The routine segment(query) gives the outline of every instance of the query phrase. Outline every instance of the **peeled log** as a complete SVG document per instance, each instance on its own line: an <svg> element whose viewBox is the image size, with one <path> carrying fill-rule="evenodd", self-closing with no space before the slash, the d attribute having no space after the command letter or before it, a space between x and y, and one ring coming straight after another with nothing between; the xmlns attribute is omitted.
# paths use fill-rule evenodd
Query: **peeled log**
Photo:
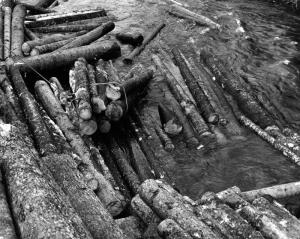
<svg viewBox="0 0 300 239"><path fill-rule="evenodd" d="M92 45L84 46L76 48L68 49L57 52L50 53L37 56L30 57L22 59L22 61L17 61L13 64L19 67L21 71L31 71L31 67L38 71L50 70L59 67L67 66L71 65L74 61L80 57L84 57L87 61L99 58L112 59L120 55L120 47L117 43L113 42L106 42L99 45Z"/></svg>
<svg viewBox="0 0 300 239"><path fill-rule="evenodd" d="M165 220L161 222L158 226L158 231L161 236L166 239L192 239L192 237L181 228L174 220L170 219L165 219Z"/></svg>
<svg viewBox="0 0 300 239"><path fill-rule="evenodd" d="M109 22L102 25L83 35L78 37L73 41L60 48L59 51L66 49L77 47L89 44L94 41L98 39L114 29L115 28L115 24L113 22Z"/></svg>
<svg viewBox="0 0 300 239"><path fill-rule="evenodd" d="M4 57L4 13L2 9L2 7L0 7L0 60L2 61Z"/></svg>
<svg viewBox="0 0 300 239"><path fill-rule="evenodd" d="M11 28L12 26L11 32L12 30L11 37L11 51L12 57L16 57L17 56L21 57L23 56L22 49L22 45L24 41L24 20L26 13L26 9L24 5L19 4L14 7L12 14L12 23Z"/></svg>
<svg viewBox="0 0 300 239"><path fill-rule="evenodd" d="M4 185L4 179L2 176L1 169L0 171L0 238L11 239L17 239L17 237L15 231L14 225L8 202Z"/></svg>
<svg viewBox="0 0 300 239"><path fill-rule="evenodd" d="M8 193L11 200L11 204L15 221L20 233L21 237L26 239L35 238L54 238L52 239L64 238L73 239L92 238L90 234L85 228L82 221L70 204L69 199L65 196L49 174L44 174L40 169L38 164L39 160L38 155L33 146L28 136L21 134L19 129L10 125L6 125L2 123L0 126L1 136L0 143L2 152L4 175L7 183Z"/></svg>

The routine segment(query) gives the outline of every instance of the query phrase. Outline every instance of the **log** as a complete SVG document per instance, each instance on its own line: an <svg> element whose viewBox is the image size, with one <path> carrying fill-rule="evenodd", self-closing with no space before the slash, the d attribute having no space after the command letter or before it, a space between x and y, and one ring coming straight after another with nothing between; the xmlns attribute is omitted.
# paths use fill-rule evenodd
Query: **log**
<svg viewBox="0 0 300 239"><path fill-rule="evenodd" d="M170 9L166 10L170 13L177 16L191 20L202 25L206 25L213 29L220 29L221 27L219 24L206 17L193 12L181 6L174 4L173 4Z"/></svg>
<svg viewBox="0 0 300 239"><path fill-rule="evenodd" d="M176 49L173 49L172 51L174 58L175 61L179 68L181 73L183 76L190 91L196 102L197 106L197 107L200 111L201 114L207 122L214 124L217 124L219 120L219 116L217 115L215 111L212 107L207 97L203 91L199 86L197 83L197 81L192 74L191 71L186 63L184 59L185 59L183 55L180 50Z"/></svg>
<svg viewBox="0 0 300 239"><path fill-rule="evenodd" d="M102 16L102 17L87 19L83 20L79 20L66 23L60 24L61 25L70 25L68 26L77 25L94 24L98 24L98 26L102 24L106 23L110 21L116 21L115 17L109 16Z"/></svg>
<svg viewBox="0 0 300 239"><path fill-rule="evenodd" d="M29 29L26 27L24 27L24 33L27 38L31 41L40 39L38 36ZM22 50L24 54L23 48L24 42L22 45Z"/></svg>
<svg viewBox="0 0 300 239"><path fill-rule="evenodd" d="M171 139L169 137L163 130L156 122L153 122L154 128L156 133L160 139L166 151L170 152L174 150L175 148L174 144L173 144Z"/></svg>
<svg viewBox="0 0 300 239"><path fill-rule="evenodd" d="M12 77L11 79L24 111L24 114L27 120L29 127L32 132L34 136L36 145L41 155L46 155L56 151L56 147L54 145L45 123L42 118L39 111L37 103L32 95L28 90L23 79L21 74L17 68L11 66L10 73Z"/></svg>
<svg viewBox="0 0 300 239"><path fill-rule="evenodd" d="M1 101L0 106L0 110L1 114L0 115L2 121L6 123L17 122L18 122L18 118L16 114L12 108L5 94L0 87L0 99ZM0 163L1 165L1 160Z"/></svg>
<svg viewBox="0 0 300 239"><path fill-rule="evenodd" d="M17 239L14 224L11 213L9 207L8 199L7 199L4 181L1 170L0 171L0 238L11 239Z"/></svg>
<svg viewBox="0 0 300 239"><path fill-rule="evenodd" d="M141 119L140 114L136 108L137 107L133 107L131 111L131 115L137 123L138 127L140 127L142 132L146 137L147 139L151 139L152 138L151 134L147 128L143 123ZM137 129L138 131L138 128Z"/></svg>
<svg viewBox="0 0 300 239"><path fill-rule="evenodd" d="M232 208L236 210L249 205L251 204L247 201L240 195L241 191L238 187L234 186L232 187L227 189L216 194L219 199L220 199Z"/></svg>
<svg viewBox="0 0 300 239"><path fill-rule="evenodd" d="M31 143L31 139L27 135L21 134L20 128L1 123L1 137L0 144L2 153L4 174L7 184L8 193L11 203L11 207L17 228L22 238L42 238L46 237L53 238L86 238L91 239L92 237L86 229L81 219L72 207L68 198L63 193L51 176L40 170L38 154Z"/></svg>
<svg viewBox="0 0 300 239"><path fill-rule="evenodd" d="M53 0L40 0L33 6L40 8L46 8L50 6L52 4Z"/></svg>
<svg viewBox="0 0 300 239"><path fill-rule="evenodd" d="M97 123L99 132L105 134L109 132L110 132L111 128L111 123L108 118L104 115L102 115L95 118L97 119Z"/></svg>
<svg viewBox="0 0 300 239"><path fill-rule="evenodd" d="M98 24L91 24L81 25L77 24L79 25L68 25L64 26L60 25L50 26L44 27L32 28L30 29L34 32L41 33L64 33L73 32L86 31L90 31L98 27L100 25Z"/></svg>
<svg viewBox="0 0 300 239"><path fill-rule="evenodd" d="M192 211L185 207L183 202L174 197L166 190L160 186L163 182L152 180L147 180L140 186L139 193L140 197L145 201L147 205L151 206L156 213L162 218L164 219L168 218L173 220L188 233L191 237L195 239L200 238L218 238L217 234L216 234L204 223L195 216Z"/></svg>
<svg viewBox="0 0 300 239"><path fill-rule="evenodd" d="M26 9L24 5L19 4L14 7L12 14L11 33L11 51L12 57L21 57L23 56L22 49L22 45L24 41L24 20L26 13Z"/></svg>
<svg viewBox="0 0 300 239"><path fill-rule="evenodd" d="M109 60L105 65L105 69L108 75L108 79L109 83L106 87L106 89L105 94L107 98L113 101L117 100L121 98L121 91L122 91L118 85L122 83L121 82L117 69L114 66L111 60ZM122 52L122 49L121 50Z"/></svg>
<svg viewBox="0 0 300 239"><path fill-rule="evenodd" d="M137 217L133 216L127 216L129 217L118 219L116 220L116 224L121 228L128 237L128 238L137 239L142 239L142 233L144 230L144 226L142 222Z"/></svg>
<svg viewBox="0 0 300 239"><path fill-rule="evenodd" d="M161 222L158 226L158 232L160 235L161 236L166 239L192 239L192 237L181 228L174 220L170 219L165 219L165 220Z"/></svg>
<svg viewBox="0 0 300 239"><path fill-rule="evenodd" d="M95 80L97 84L97 91L99 95L100 98L99 103L100 110L102 111L106 110L106 87L108 80L108 75L104 68L104 61L101 59L99 59L95 66Z"/></svg>
<svg viewBox="0 0 300 239"><path fill-rule="evenodd" d="M58 0L54 0L52 4L47 8L50 9L51 9L59 5L59 1Z"/></svg>
<svg viewBox="0 0 300 239"><path fill-rule="evenodd" d="M42 14L54 12L54 10L47 9L42 7L40 7L33 5L16 1L16 4L23 4L21 5L25 6L26 10L30 11L30 14Z"/></svg>
<svg viewBox="0 0 300 239"><path fill-rule="evenodd" d="M172 136L176 136L177 135L181 132L183 127L182 126L175 115L171 110L160 103L158 106L158 110L160 118L161 123L165 132L170 135Z"/></svg>
<svg viewBox="0 0 300 239"><path fill-rule="evenodd" d="M116 38L121 42L125 44L130 44L134 46L138 46L141 45L144 39L143 35L141 33L137 32L120 32L116 34Z"/></svg>
<svg viewBox="0 0 300 239"><path fill-rule="evenodd" d="M16 61L14 65L18 65L21 71L29 71L33 68L38 71L41 71L54 69L57 67L70 66L77 58L81 57L85 58L87 61L99 58L104 58L108 59L116 57L120 55L120 48L118 44L114 42L107 42L100 45L91 45L79 47L78 48L68 49L51 53L25 58L20 61Z"/></svg>
<svg viewBox="0 0 300 239"><path fill-rule="evenodd" d="M27 23L26 22L26 27L30 28L43 27L60 24L63 23L71 22L79 20L89 19L94 18L106 16L106 14L105 10L98 8L100 9L89 10L85 10L76 12L54 13L38 15L31 16L29 19L29 17L25 18L32 21Z"/></svg>
<svg viewBox="0 0 300 239"><path fill-rule="evenodd" d="M23 43L22 48L23 53L25 54L29 54L30 52L34 47L52 43L55 42L64 40L71 39L75 37L79 36L86 33L87 32L83 31L81 32L75 33L67 35L56 35L50 36L46 38L40 39L36 39ZM27 29L29 29L25 27L25 31Z"/></svg>
<svg viewBox="0 0 300 239"><path fill-rule="evenodd" d="M11 28L12 12L13 2L12 0L8 0L3 2L2 3L2 8L4 15L4 60L10 56L11 54Z"/></svg>
<svg viewBox="0 0 300 239"><path fill-rule="evenodd" d="M1 61L4 60L4 13L2 9L2 7L0 7L0 59Z"/></svg>
<svg viewBox="0 0 300 239"><path fill-rule="evenodd" d="M152 30L145 38L141 46L135 48L129 55L125 56L123 60L125 64L130 64L132 63L134 58L140 54L144 49L156 36L162 29L163 28L165 27L165 23L161 23Z"/></svg>
<svg viewBox="0 0 300 239"><path fill-rule="evenodd" d="M98 39L114 29L115 28L115 24L112 22L108 22L98 27L83 35L78 37L71 42L60 48L58 49L60 50L72 48L81 46L89 44L94 41Z"/></svg>
<svg viewBox="0 0 300 239"><path fill-rule="evenodd" d="M90 102L90 97L88 80L88 76L87 61L83 58L78 58L76 62L75 60L74 67L69 72L69 83L73 93L75 94L76 110L79 117L84 120L90 120L92 116L92 108Z"/></svg>
<svg viewBox="0 0 300 239"><path fill-rule="evenodd" d="M42 163L47 166L56 181L69 198L72 205L82 219L82 220L93 237L98 239L103 238L109 239L116 238L128 238L118 226L95 193L88 187L86 187L84 180L79 174L76 164L72 157L67 154L53 154L46 157L41 158Z"/></svg>
<svg viewBox="0 0 300 239"><path fill-rule="evenodd" d="M105 178L101 173L97 172L93 165L91 161L91 154L83 139L81 138L76 129L68 117L60 104L56 98L53 94L50 88L45 81L37 81L35 85L35 91L39 99L46 111L49 115L57 124L60 128L64 134L67 140L76 153L78 154L82 161L82 165L85 170L93 176L93 178L97 180L98 184L98 188L102 190L96 190L97 197L98 196L108 210L113 214L115 214L115 211L121 210L119 212L123 210L123 197L114 190L112 186Z"/></svg>

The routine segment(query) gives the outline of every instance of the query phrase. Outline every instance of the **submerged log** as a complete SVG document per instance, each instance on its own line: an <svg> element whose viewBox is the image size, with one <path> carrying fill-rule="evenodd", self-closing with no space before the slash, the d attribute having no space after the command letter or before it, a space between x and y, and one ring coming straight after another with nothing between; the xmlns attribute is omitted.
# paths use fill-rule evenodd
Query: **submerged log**
<svg viewBox="0 0 300 239"><path fill-rule="evenodd" d="M42 27L36 28L32 28L30 29L34 32L43 33L64 33L73 32L86 31L90 31L98 27L100 25L98 24L87 24L85 25L71 25L61 26L61 25Z"/></svg>
<svg viewBox="0 0 300 239"><path fill-rule="evenodd" d="M10 57L11 53L11 28L12 12L13 2L12 0L2 1L2 8L4 15L4 55L4 59Z"/></svg>
<svg viewBox="0 0 300 239"><path fill-rule="evenodd" d="M132 63L134 58L140 54L146 46L146 45L150 43L162 29L163 28L165 27L165 23L161 23L150 33L145 38L141 46L135 48L129 55L124 57L123 61L127 64L131 64Z"/></svg>
<svg viewBox="0 0 300 239"><path fill-rule="evenodd" d="M24 41L24 20L26 13L26 9L24 5L19 4L14 7L12 14L12 23L11 28L12 26L11 32L12 30L11 37L11 51L12 57L17 57L15 56L21 57L23 56L22 49L22 45Z"/></svg>
<svg viewBox="0 0 300 239"><path fill-rule="evenodd" d="M100 45L92 45L84 46L76 48L68 49L52 53L44 54L39 56L35 56L22 59L22 61L17 61L13 64L16 65L23 71L29 71L33 68L38 71L49 70L59 67L71 65L74 61L80 57L84 57L87 61L99 58L103 58L107 59L114 58L120 55L120 48L118 44L114 42L107 42Z"/></svg>
<svg viewBox="0 0 300 239"><path fill-rule="evenodd" d="M81 36L79 36L71 42L67 44L60 48L58 49L60 50L72 48L81 46L89 44L94 41L98 39L114 29L115 28L115 24L113 22L109 22L100 26Z"/></svg>
<svg viewBox="0 0 300 239"><path fill-rule="evenodd" d="M158 226L158 231L161 236L166 239L192 239L192 237L181 228L174 220L170 219L165 219L165 220L161 222Z"/></svg>
<svg viewBox="0 0 300 239"><path fill-rule="evenodd" d="M1 138L0 142L3 161L3 167L8 190L8 194L11 200L11 204L15 221L18 229L22 238L34 238L38 237L42 238L46 237L53 238L93 238L86 229L81 219L72 207L68 199L63 193L59 187L54 181L50 174L45 174L40 169L38 155L33 146L28 136L21 134L19 128L9 125L2 124L0 125L1 131Z"/></svg>

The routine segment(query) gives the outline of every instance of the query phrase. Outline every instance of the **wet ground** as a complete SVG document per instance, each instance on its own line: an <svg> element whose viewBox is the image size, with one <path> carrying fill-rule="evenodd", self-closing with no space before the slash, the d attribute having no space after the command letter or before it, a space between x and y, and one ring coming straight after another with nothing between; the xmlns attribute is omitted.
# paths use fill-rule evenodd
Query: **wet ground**
<svg viewBox="0 0 300 239"><path fill-rule="evenodd" d="M117 22L116 31L126 28L136 28L146 33L155 26L163 21L167 24L160 34L146 49L137 60L148 66L152 64L150 54L156 50L158 46L165 47L167 43L169 48L180 47L186 56L193 57L196 61L199 57L198 51L203 48L212 49L213 53L226 63L228 68L244 77L256 92L265 92L271 101L286 118L287 123L299 132L300 126L300 107L298 103L300 95L300 86L299 71L300 57L298 44L300 39L300 18L294 13L288 12L286 8L272 2L252 0L208 1L181 1L189 6L191 10L209 17L221 25L221 31L213 30L207 31L207 27L198 25L190 21L177 18L166 13L170 3L166 1L154 0L118 0L100 1L84 0L80 1L70 0L55 8L61 11L101 6L121 20ZM219 191L234 185L238 186L243 190L248 190L283 183L300 180L299 168L290 162L276 150L253 134L249 132L244 135L246 140L228 140L227 144L220 146L213 150L202 152L195 149L187 148L182 137L174 138L176 149L172 153L173 159L167 162L178 187L183 193L197 199L205 191ZM150 106L155 101L159 101L162 95L158 92L148 95ZM121 74L126 74L128 68L118 61L113 64L119 69ZM195 41L194 46L191 42L192 37ZM130 49L123 48L124 53Z"/></svg>

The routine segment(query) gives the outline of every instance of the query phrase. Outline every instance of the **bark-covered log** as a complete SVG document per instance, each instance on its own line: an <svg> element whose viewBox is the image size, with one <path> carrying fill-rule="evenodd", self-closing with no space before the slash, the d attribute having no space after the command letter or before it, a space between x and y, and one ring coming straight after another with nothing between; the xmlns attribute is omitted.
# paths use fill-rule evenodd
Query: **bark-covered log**
<svg viewBox="0 0 300 239"><path fill-rule="evenodd" d="M10 70L11 78L15 89L19 98L25 114L29 127L33 134L35 139L35 142L38 148L41 155L46 155L52 152L55 152L56 149L54 145L45 123L42 118L39 111L37 103L32 95L28 90L23 79L21 74L17 68L11 66Z"/></svg>
<svg viewBox="0 0 300 239"><path fill-rule="evenodd" d="M159 104L158 106L158 110L160 118L161 123L165 132L170 135L173 136L175 136L179 134L182 130L182 125L177 118L174 112L172 111L167 107L162 104ZM165 91L165 95L167 94Z"/></svg>
<svg viewBox="0 0 300 239"><path fill-rule="evenodd" d="M64 40L71 39L78 36L82 35L86 33L85 31L82 31L80 32L67 35L60 35L62 34L50 36L46 38L38 39L34 39L30 41L25 42L22 46L22 50L24 54L29 54L32 49L37 46L41 46L43 45L52 43ZM26 26L25 29L27 29Z"/></svg>
<svg viewBox="0 0 300 239"><path fill-rule="evenodd" d="M0 101L1 99L0 108L0 117L3 122L7 123L11 123L18 122L19 120L15 112L11 106L10 103L7 98L4 92L3 92L1 88L0 89ZM1 165L1 160L0 163Z"/></svg>
<svg viewBox="0 0 300 239"><path fill-rule="evenodd" d="M11 28L12 12L13 2L12 0L8 0L3 2L2 3L2 8L4 15L4 59L10 57L11 53L10 54L11 48Z"/></svg>
<svg viewBox="0 0 300 239"><path fill-rule="evenodd" d="M147 128L143 123L141 119L140 113L138 111L136 107L133 107L131 111L131 114L134 119L137 123L138 127L140 127L142 132L146 137L147 139L151 139L152 138L151 134ZM138 131L138 128L137 129Z"/></svg>
<svg viewBox="0 0 300 239"><path fill-rule="evenodd" d="M74 21L87 19L99 17L106 16L106 14L105 10L101 9L96 9L94 10L87 10L75 12L61 13L54 13L38 15L31 16L31 18L25 18L33 21L27 23L26 26L30 28L43 27L58 24L70 22Z"/></svg>
<svg viewBox="0 0 300 239"><path fill-rule="evenodd" d="M158 231L161 236L166 239L192 239L192 237L181 228L174 220L170 219L165 219L165 220L161 222L158 226Z"/></svg>
<svg viewBox="0 0 300 239"><path fill-rule="evenodd" d="M99 96L102 101L99 101L99 105L101 110L102 111L106 110L106 88L108 81L108 75L104 68L104 61L101 59L99 59L96 64L95 67L95 78L97 85L97 91L99 95Z"/></svg>
<svg viewBox="0 0 300 239"><path fill-rule="evenodd" d="M247 201L240 195L241 191L238 187L234 186L232 187L227 189L216 194L218 198L225 202L228 205L234 209L239 209L245 206L247 206L251 204Z"/></svg>
<svg viewBox="0 0 300 239"><path fill-rule="evenodd" d="M30 29L34 32L41 33L58 33L56 32L63 33L73 32L86 31L90 31L94 29L100 25L98 24L87 24L85 25L69 25L63 26L59 25L43 27L36 28L32 28Z"/></svg>
<svg viewBox="0 0 300 239"><path fill-rule="evenodd" d="M116 208L123 208L123 198L120 194L115 191L110 182L106 180L104 176L99 172L97 172L91 161L91 154L83 139L81 138L76 129L66 114L61 105L53 94L50 88L45 81L38 81L35 86L35 90L38 97L45 109L49 115L57 124L60 128L64 134L67 140L74 150L79 156L83 162L83 166L86 165L86 169L97 181L99 190L95 191L97 195L104 204L105 206L110 212L115 213Z"/></svg>
<svg viewBox="0 0 300 239"><path fill-rule="evenodd" d="M0 125L1 131L1 138L0 143L2 152L4 175L7 183L8 193L11 203L14 218L18 229L22 238L75 238L92 238L90 234L85 228L82 221L72 207L68 199L63 193L59 187L54 181L50 174L40 170L38 154L35 150L28 136L20 134L20 128L9 125L2 124Z"/></svg>
<svg viewBox="0 0 300 239"><path fill-rule="evenodd" d="M102 24L106 23L110 21L115 21L115 17L111 16L102 16L102 17L87 19L83 20L79 20L66 23L60 24L58 25L69 25L69 26L73 25L77 25L92 24L98 24L98 26Z"/></svg>
<svg viewBox="0 0 300 239"><path fill-rule="evenodd" d="M49 9L51 9L59 5L59 1L58 0L54 0L48 8Z"/></svg>
<svg viewBox="0 0 300 239"><path fill-rule="evenodd" d="M84 181L78 170L75 162L71 156L67 154L57 155L59 154L53 154L46 157L41 158L42 163L49 169L56 181L69 198L72 205L82 219L87 228L91 233L94 238L104 238L108 239L117 238L122 239L127 237L118 226L100 200L92 190L86 186Z"/></svg>
<svg viewBox="0 0 300 239"><path fill-rule="evenodd" d="M12 30L11 37L11 53L13 57L17 57L15 56L21 57L23 56L22 49L22 45L24 41L24 20L26 13L26 9L24 5L20 4L19 4L14 7L12 14L12 23L11 28L12 26L11 32Z"/></svg>
<svg viewBox="0 0 300 239"><path fill-rule="evenodd" d="M80 118L84 120L88 120L91 119L92 115L92 108L90 102L90 97L88 79L88 74L87 63L85 59L83 58L79 58L74 64L74 68L72 68L69 72L69 83L73 93L75 94L76 106L77 113Z"/></svg>
<svg viewBox="0 0 300 239"><path fill-rule="evenodd" d="M193 12L181 6L174 4L173 4L169 10L168 8L168 12L177 16L191 20L196 22L202 25L206 25L212 28L213 29L217 28L218 30L221 26L219 24L206 17Z"/></svg>
<svg viewBox="0 0 300 239"><path fill-rule="evenodd" d="M36 40L40 39L38 36L29 29L26 27L24 27L24 33L27 38L31 41L34 40ZM23 48L24 42L22 45L22 50L24 54Z"/></svg>
<svg viewBox="0 0 300 239"><path fill-rule="evenodd" d="M141 45L144 39L143 35L141 33L137 32L121 32L116 34L116 38L121 42L126 44L130 44L134 46L136 46Z"/></svg>
<svg viewBox="0 0 300 239"><path fill-rule="evenodd" d="M214 109L212 107L207 97L203 91L197 83L197 81L194 77L184 59L183 55L179 49L173 49L172 52L176 63L180 69L180 71L184 78L189 89L195 100L197 104L197 106L203 116L207 122L215 124L219 122L219 117L216 113Z"/></svg>
<svg viewBox="0 0 300 239"><path fill-rule="evenodd" d="M4 13L2 9L2 7L0 7L0 60L3 60L4 58Z"/></svg>
<svg viewBox="0 0 300 239"><path fill-rule="evenodd" d="M71 42L67 44L60 48L58 49L60 50L72 48L81 46L89 44L94 41L98 39L114 29L115 28L115 24L112 22L108 22L98 27L83 35L78 37Z"/></svg>
<svg viewBox="0 0 300 239"><path fill-rule="evenodd" d="M163 130L160 126L160 125L155 122L153 122L155 131L156 131L156 133L160 139L166 151L170 152L174 150L175 148L174 144L173 144L171 139L169 137Z"/></svg>
<svg viewBox="0 0 300 239"><path fill-rule="evenodd" d="M46 8L50 6L53 1L54 0L40 0L33 6L41 8Z"/></svg>
<svg viewBox="0 0 300 239"><path fill-rule="evenodd" d="M128 238L135 239L142 239L142 233L144 230L144 226L140 219L134 216L130 216L128 217L127 217L119 219L116 220L116 224L121 228L128 237Z"/></svg>
<svg viewBox="0 0 300 239"><path fill-rule="evenodd" d="M30 14L42 14L54 12L54 10L47 9L43 7L40 7L36 5L33 5L25 3L18 1L15 2L18 4L23 4L21 5L25 6L26 10L30 11Z"/></svg>
<svg viewBox="0 0 300 239"><path fill-rule="evenodd" d="M4 183L4 178L2 177L2 173L0 169L0 238L11 239L17 239L17 238L13 221L9 206L8 200Z"/></svg>
<svg viewBox="0 0 300 239"><path fill-rule="evenodd" d="M16 61L15 65L19 66L20 70L25 71L29 71L33 68L38 71L49 70L53 69L57 67L67 66L71 65L74 61L80 57L84 57L87 61L97 59L97 58L112 59L120 55L120 47L117 43L113 42L107 42L100 45L92 45L84 46L76 48L61 50L63 51L58 51L37 56L30 57L22 59L22 61Z"/></svg>
<svg viewBox="0 0 300 239"><path fill-rule="evenodd" d="M132 63L134 58L140 54L146 46L146 45L150 43L162 29L163 28L165 27L165 23L161 23L152 30L145 38L141 46L135 48L129 55L125 56L123 60L125 64L130 64Z"/></svg>
<svg viewBox="0 0 300 239"><path fill-rule="evenodd" d="M146 180L140 187L139 194L143 200L145 200L146 204L152 207L155 212L162 218L164 219L168 218L173 220L188 233L191 237L195 239L204 238L218 238L216 234L204 223L195 216L192 211L185 206L183 202L174 197L166 190L160 186L163 182L152 180Z"/></svg>
<svg viewBox="0 0 300 239"><path fill-rule="evenodd" d="M211 54L207 51L201 51L201 57L204 62L216 78L217 82L222 86L235 98L241 111L254 122L260 125L260 127L265 128L271 125L276 125L276 123L269 114L269 113L265 111L257 101L251 92L247 91L245 88L237 78L237 77L224 68L224 66Z"/></svg>

